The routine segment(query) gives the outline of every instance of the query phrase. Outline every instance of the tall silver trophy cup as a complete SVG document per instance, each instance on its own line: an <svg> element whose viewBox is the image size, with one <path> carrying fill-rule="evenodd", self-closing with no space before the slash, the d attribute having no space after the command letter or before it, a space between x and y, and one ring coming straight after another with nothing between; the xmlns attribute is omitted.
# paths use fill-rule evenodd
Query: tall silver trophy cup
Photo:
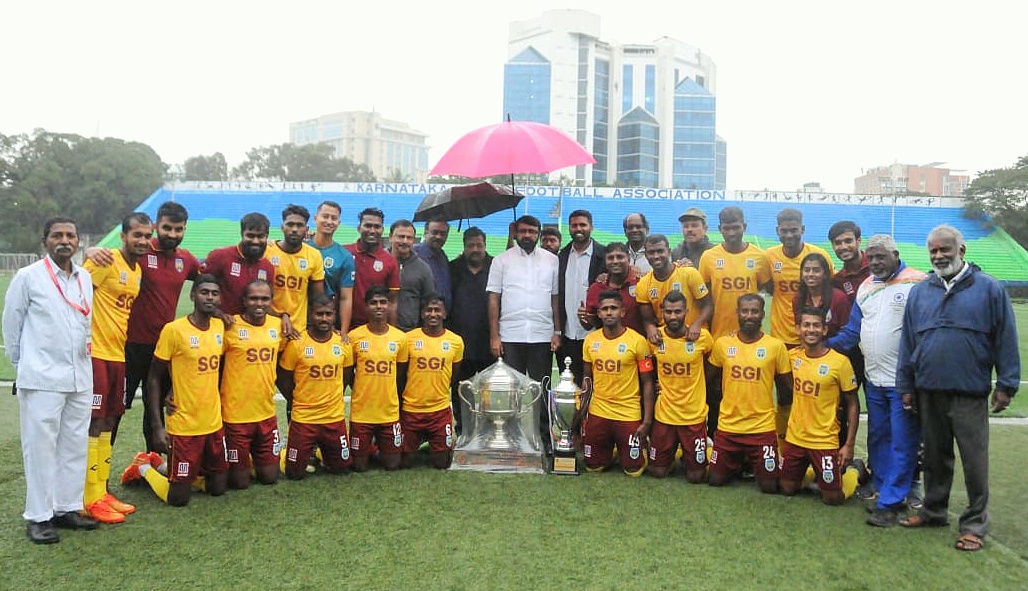
<svg viewBox="0 0 1028 591"><path fill-rule="evenodd" d="M519 422L520 418L531 413L543 393L542 385L508 366L500 358L495 364L477 374L470 380L462 381L458 387L458 394L474 416L485 421L488 426L483 434L478 431L476 422L474 433L467 438L477 440L478 447L485 450L499 451L518 450L525 448L530 443Z"/></svg>
<svg viewBox="0 0 1028 591"><path fill-rule="evenodd" d="M548 391L548 406L550 422L550 434L553 453L553 463L552 474L578 475L579 471L574 433L575 417L580 408L583 395L588 392L588 381L584 382L585 389L579 387L575 384L573 375L570 369L571 358L567 356L564 360L564 369L556 386Z"/></svg>

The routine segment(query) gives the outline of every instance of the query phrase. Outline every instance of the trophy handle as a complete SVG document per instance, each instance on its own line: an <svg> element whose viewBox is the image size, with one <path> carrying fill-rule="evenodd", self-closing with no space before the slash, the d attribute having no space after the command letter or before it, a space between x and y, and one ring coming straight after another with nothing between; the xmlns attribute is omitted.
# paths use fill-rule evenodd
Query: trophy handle
<svg viewBox="0 0 1028 591"><path fill-rule="evenodd" d="M477 409L472 401L474 397L473 396L472 383L468 380L464 380L459 383L458 388L458 396L474 413ZM466 391L471 398L470 399L464 395Z"/></svg>
<svg viewBox="0 0 1028 591"><path fill-rule="evenodd" d="M528 390L530 394L534 394L530 402L529 402L527 406L532 407L541 397L544 391L541 382L531 382L528 386Z"/></svg>
<svg viewBox="0 0 1028 591"><path fill-rule="evenodd" d="M576 414L576 419L574 423L574 428L577 432L584 423L587 418L592 397L592 381L590 377L585 377L582 384L581 405Z"/></svg>

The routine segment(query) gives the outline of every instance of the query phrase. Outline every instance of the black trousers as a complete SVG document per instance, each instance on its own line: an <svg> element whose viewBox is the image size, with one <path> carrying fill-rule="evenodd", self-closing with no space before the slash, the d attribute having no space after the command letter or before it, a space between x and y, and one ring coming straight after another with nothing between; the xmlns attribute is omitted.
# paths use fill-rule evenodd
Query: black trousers
<svg viewBox="0 0 1028 591"><path fill-rule="evenodd" d="M136 390L141 384L144 392L144 410L142 420L142 429L147 451L157 451L153 436L154 428L146 404L147 377L156 345L128 342L125 347L126 359L126 402L130 396L134 396ZM161 424L164 425L164 402L171 389L171 381L169 372L161 386L160 411Z"/></svg>
<svg viewBox="0 0 1028 591"><path fill-rule="evenodd" d="M513 343L503 342L503 358L505 363L514 369L527 375L530 379L541 382L544 377L550 378L552 373L553 357L549 342L539 343ZM541 401L537 404L539 409L538 416L538 428L540 433L547 434L549 421L546 404ZM548 434L543 440L548 440Z"/></svg>
<svg viewBox="0 0 1028 591"><path fill-rule="evenodd" d="M571 370L574 376L576 384L581 385L583 374L583 350L584 340L573 340L563 336L561 340L561 345L557 352L557 367L558 374L564 370L564 362L566 358L571 358Z"/></svg>

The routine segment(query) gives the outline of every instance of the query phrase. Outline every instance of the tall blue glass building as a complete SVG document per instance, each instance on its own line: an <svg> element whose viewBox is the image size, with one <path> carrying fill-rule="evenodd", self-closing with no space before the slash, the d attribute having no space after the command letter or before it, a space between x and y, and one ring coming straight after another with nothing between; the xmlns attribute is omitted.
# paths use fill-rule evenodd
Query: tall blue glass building
<svg viewBox="0 0 1028 591"><path fill-rule="evenodd" d="M557 172L582 185L630 186L724 190L727 182L727 142L716 134L716 65L697 48L665 36L649 44L624 44L600 39L600 16L581 10L551 10L530 21L512 22L509 27L508 59L504 66L504 92L503 117L548 123L562 129L586 147L596 159L596 164Z"/></svg>

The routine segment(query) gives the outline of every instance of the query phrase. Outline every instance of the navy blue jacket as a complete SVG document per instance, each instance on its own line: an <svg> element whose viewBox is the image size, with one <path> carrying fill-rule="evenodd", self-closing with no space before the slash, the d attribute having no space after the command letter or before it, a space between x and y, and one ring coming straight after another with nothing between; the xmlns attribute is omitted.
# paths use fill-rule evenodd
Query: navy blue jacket
<svg viewBox="0 0 1028 591"><path fill-rule="evenodd" d="M940 277L934 272L929 274L927 279L911 288L904 314L897 369L896 390L902 394L919 390L954 390L987 396L991 389L991 375L994 367L997 374L997 387L1013 395L1018 389L1020 378L1020 365L1015 318L1009 297L1001 284L971 262L970 269L948 293Z"/></svg>

